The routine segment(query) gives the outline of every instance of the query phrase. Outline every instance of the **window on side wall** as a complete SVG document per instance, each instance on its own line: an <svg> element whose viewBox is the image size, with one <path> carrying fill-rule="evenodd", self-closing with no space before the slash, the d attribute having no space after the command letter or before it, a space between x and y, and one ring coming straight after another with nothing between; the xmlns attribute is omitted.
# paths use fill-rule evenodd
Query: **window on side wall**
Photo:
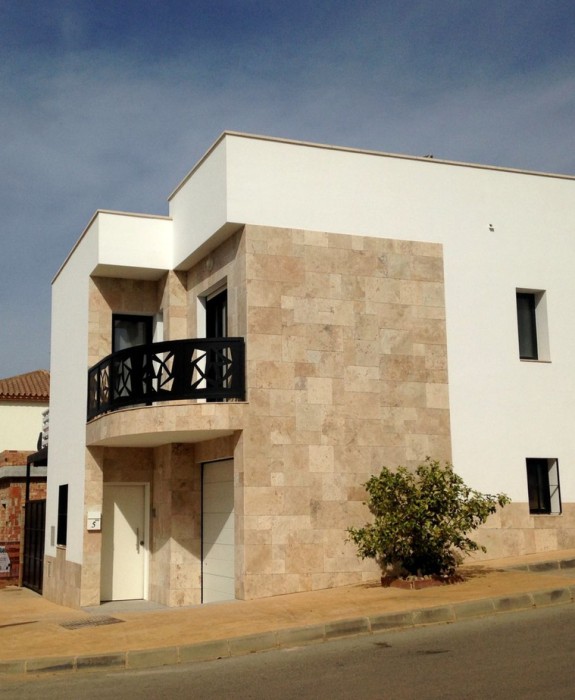
<svg viewBox="0 0 575 700"><path fill-rule="evenodd" d="M68 505L68 485L59 485L58 507L57 530L57 537L56 544L62 546L66 546L67 542L67 527Z"/></svg>
<svg viewBox="0 0 575 700"><path fill-rule="evenodd" d="M520 360L549 361L549 345L547 327L547 311L546 296L544 291L517 289L516 296L519 354Z"/></svg>
<svg viewBox="0 0 575 700"><path fill-rule="evenodd" d="M526 458L529 507L530 514L561 514L561 507L558 462L555 458Z"/></svg>

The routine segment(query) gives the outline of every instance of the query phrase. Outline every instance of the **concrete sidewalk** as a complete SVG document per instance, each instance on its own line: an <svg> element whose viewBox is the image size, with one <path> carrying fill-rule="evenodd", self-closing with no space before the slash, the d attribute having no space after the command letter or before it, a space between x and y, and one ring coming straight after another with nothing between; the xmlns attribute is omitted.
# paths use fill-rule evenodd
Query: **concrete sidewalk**
<svg viewBox="0 0 575 700"><path fill-rule="evenodd" d="M575 549L511 559L493 560L463 567L464 582L417 591L384 588L375 583L247 601L237 601L178 609L143 610L140 602L116 603L87 611L69 609L49 602L27 589L11 588L0 590L0 674L123 668L133 669L213 659L325 641L331 639L427 624L443 623L516 610L569 603L575 599Z"/></svg>

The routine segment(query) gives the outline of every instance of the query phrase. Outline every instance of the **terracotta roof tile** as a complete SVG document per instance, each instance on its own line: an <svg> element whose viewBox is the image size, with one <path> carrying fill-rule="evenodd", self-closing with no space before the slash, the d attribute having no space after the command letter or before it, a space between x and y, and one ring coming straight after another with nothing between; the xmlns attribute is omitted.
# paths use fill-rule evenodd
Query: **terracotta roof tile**
<svg viewBox="0 0 575 700"><path fill-rule="evenodd" d="M16 401L20 400L25 401L30 401L47 402L49 398L50 372L46 370L38 370L3 379L0 379L0 401Z"/></svg>

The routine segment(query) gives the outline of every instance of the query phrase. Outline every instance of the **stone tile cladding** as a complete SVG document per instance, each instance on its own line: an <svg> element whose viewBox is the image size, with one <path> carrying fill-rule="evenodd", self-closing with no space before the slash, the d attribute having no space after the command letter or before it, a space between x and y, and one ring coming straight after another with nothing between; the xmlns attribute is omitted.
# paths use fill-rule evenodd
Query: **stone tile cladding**
<svg viewBox="0 0 575 700"><path fill-rule="evenodd" d="M367 515L362 484L384 464L413 466L428 455L443 460L450 460L450 442L442 249L440 245L315 232L248 226L191 270L188 277L190 329L195 327L194 311L197 297L224 281L228 287L230 335L246 336L248 402L242 435L235 448L236 494L236 573L239 597L252 598L354 583L374 577L374 564L358 561L354 547L346 542L346 527L363 523Z"/></svg>
<svg viewBox="0 0 575 700"><path fill-rule="evenodd" d="M200 470L194 467L194 446L185 444L170 444L154 449L154 460L151 531L152 529L152 562L150 574L150 598L165 605L178 606L201 603L201 485Z"/></svg>
<svg viewBox="0 0 575 700"><path fill-rule="evenodd" d="M85 481L85 514L102 506L104 482L143 482L151 484L151 507L159 516L159 521L150 520L150 598L160 602L173 605L194 602L188 598L183 602L173 602L175 594L168 583L170 579L170 547L159 546L156 540L165 534L165 522L170 523L170 516L165 514L164 482L165 470L170 468L170 449L167 454L144 448L103 448L93 447L86 450ZM90 279L88 366L93 365L111 352L112 338L112 315L116 313L155 315L162 311L164 339L187 338L187 300L184 287L185 275L171 270L158 281L152 281L99 277ZM81 605L94 605L100 602L101 533L85 531L84 536L84 555L81 570L80 597ZM157 491L162 507L157 508L154 500Z"/></svg>
<svg viewBox="0 0 575 700"><path fill-rule="evenodd" d="M81 599L82 565L66 560L66 548L58 546L55 557L46 555L44 561L43 588L43 594L47 599L68 607L77 608L84 604Z"/></svg>
<svg viewBox="0 0 575 700"><path fill-rule="evenodd" d="M477 531L475 539L480 544L486 547L487 552L474 554L471 560L489 559L510 556L518 556L530 553L570 549L575 547L575 503L563 503L561 515L530 515L527 502L513 502L489 518L486 524Z"/></svg>
<svg viewBox="0 0 575 700"><path fill-rule="evenodd" d="M153 315L162 311L164 338L173 340L187 338L187 300L185 290L185 275L171 270L158 281L153 281L98 277L90 278L88 363L90 367L111 353L112 339L112 317L113 313Z"/></svg>

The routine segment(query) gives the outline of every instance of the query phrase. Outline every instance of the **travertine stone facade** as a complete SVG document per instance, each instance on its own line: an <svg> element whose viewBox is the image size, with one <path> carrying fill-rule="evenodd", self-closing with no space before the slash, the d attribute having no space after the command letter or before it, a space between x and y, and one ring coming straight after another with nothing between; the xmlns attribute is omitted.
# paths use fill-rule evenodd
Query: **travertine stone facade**
<svg viewBox="0 0 575 700"><path fill-rule="evenodd" d="M201 471L194 463L194 445L171 444L156 448L153 477L152 512L151 528L152 532L150 598L171 607L201 603Z"/></svg>
<svg viewBox="0 0 575 700"><path fill-rule="evenodd" d="M374 577L374 564L359 562L352 546L346 542L345 529L366 519L362 484L384 464L412 466L429 453L442 460L450 457L449 418L441 246L247 225L191 268L186 276L172 272L158 282L106 279L92 280L91 343L93 363L110 351L112 313L163 313L165 339L203 335L202 299L225 286L228 296L228 335L246 338L247 403L209 404L182 402L130 409L97 419L88 426L88 445L122 436L163 432L229 430L230 436L186 445L170 443L154 448L90 448L86 477L86 510L99 500L103 481L145 481L151 483L150 551L150 598L171 606L201 602L201 463L233 456L235 473L236 596L244 599L352 583ZM97 597L100 535L86 532L83 601Z"/></svg>
<svg viewBox="0 0 575 700"><path fill-rule="evenodd" d="M83 534L84 540L84 556L82 570L82 584L81 605L95 605L100 603L100 560L102 536L100 531L89 531L85 529ZM105 451L101 448L88 448L86 452L85 475L85 492L84 496L85 510L85 522L89 511L101 510L103 498L104 464Z"/></svg>
<svg viewBox="0 0 575 700"><path fill-rule="evenodd" d="M104 440L108 440L127 435L142 436L143 440L148 433L163 433L169 443L171 433L186 434L191 440L198 439L194 433L207 434L211 433L215 436L224 432L229 433L242 428L247 405L242 403L213 404L181 402L167 402L144 408L130 408L105 415L96 419L89 424L86 432L88 445L95 445Z"/></svg>
<svg viewBox="0 0 575 700"><path fill-rule="evenodd" d="M487 548L487 553L475 553L471 559L482 559L521 555L526 553L571 549L575 540L575 504L565 502L562 507L562 513L558 515L530 515L527 503L513 502L489 518L486 524L477 531L475 539Z"/></svg>
<svg viewBox="0 0 575 700"><path fill-rule="evenodd" d="M164 285L156 282L126 279L95 277L90 280L88 359L89 366L95 364L111 352L112 342L112 313L139 314L155 314L159 312L161 298Z"/></svg>
<svg viewBox="0 0 575 700"><path fill-rule="evenodd" d="M238 486L236 498L236 573L238 597L251 598L358 582L374 575L373 564L358 562L354 548L346 542L345 529L366 519L362 484L384 464L412 466L429 454L441 459L450 459L449 419L442 256L439 245L401 242L314 232L248 226L192 269L188 277L190 320L194 328L195 300L225 282L230 300L229 334L246 337L248 400L241 439L235 451Z"/></svg>
<svg viewBox="0 0 575 700"><path fill-rule="evenodd" d="M112 344L112 314L136 314L155 315L162 311L164 339L179 339L188 337L187 320L187 303L185 287L185 274L170 270L160 281L151 281L101 277L95 277L90 279L89 348L88 360L90 367L110 353Z"/></svg>
<svg viewBox="0 0 575 700"><path fill-rule="evenodd" d="M181 606L201 603L201 466L203 462L232 457L236 440L230 437L193 444L174 443L155 448L91 448L87 454L85 510L89 511L101 507L104 483L147 483L151 486L149 545L149 596L151 600L170 606ZM100 531L86 531L84 535L84 561L81 571L81 598L72 602L75 606L97 605L100 601L100 563L102 541ZM57 566L66 566L63 559Z"/></svg>
<svg viewBox="0 0 575 700"><path fill-rule="evenodd" d="M82 565L66 560L66 549L58 546L55 557L46 555L44 560L43 595L48 599L68 607L77 608L91 603L84 603L82 599Z"/></svg>

